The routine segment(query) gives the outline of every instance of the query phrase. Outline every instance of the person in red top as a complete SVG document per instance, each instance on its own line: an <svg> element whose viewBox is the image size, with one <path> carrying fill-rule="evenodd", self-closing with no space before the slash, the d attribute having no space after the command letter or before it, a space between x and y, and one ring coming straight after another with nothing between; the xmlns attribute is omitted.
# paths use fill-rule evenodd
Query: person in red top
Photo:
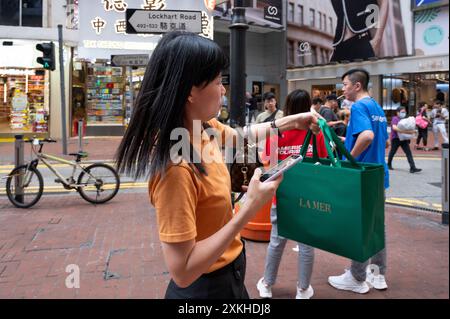
<svg viewBox="0 0 450 319"><path fill-rule="evenodd" d="M257 282L257 288L261 298L272 298L272 287L275 283L281 258L287 241L285 238L278 236L277 223L277 218L276 199L274 199L271 210L271 220L272 226L270 242L267 251L264 276ZM266 147L262 157L263 160L269 160L271 150L277 152L278 160L283 160L290 156L299 154L308 131L306 130L289 130L282 133L282 137L276 136L266 141ZM298 263L298 278L296 299L310 299L314 293L313 289L310 284L313 266L314 256L314 248L300 243L298 243L299 250ZM311 99L309 93L303 90L295 90L288 95L283 114L288 115L309 112L311 107ZM316 135L319 158L327 158L327 153L323 136L321 133ZM312 141L311 141L306 154L310 158L313 154Z"/></svg>

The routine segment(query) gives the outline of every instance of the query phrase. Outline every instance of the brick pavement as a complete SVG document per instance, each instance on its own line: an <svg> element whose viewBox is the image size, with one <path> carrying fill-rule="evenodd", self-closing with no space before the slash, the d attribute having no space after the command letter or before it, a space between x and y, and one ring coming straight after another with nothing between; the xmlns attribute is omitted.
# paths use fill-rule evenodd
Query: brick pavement
<svg viewBox="0 0 450 319"><path fill-rule="evenodd" d="M96 206L89 204L76 195L44 196L34 208L27 210L13 209L5 197L0 197L0 298L162 298L170 277L165 266L157 233L155 215L148 201L146 193L119 193L117 197L109 203ZM348 263L346 259L316 249L316 259L312 282L316 298L384 299L389 298L449 298L449 228L440 224L440 215L431 213L388 207L386 214L387 226L388 269L387 279L390 287L385 292L373 291L366 295L360 295L335 290L327 284L327 276L341 274ZM273 290L274 298L295 298L296 254L292 249L296 244L289 241L281 263L278 280ZM255 284L262 274L267 244L247 241L247 272L246 283L251 297L257 298ZM79 265L81 275L80 288L69 289L65 287L66 267L71 264Z"/></svg>

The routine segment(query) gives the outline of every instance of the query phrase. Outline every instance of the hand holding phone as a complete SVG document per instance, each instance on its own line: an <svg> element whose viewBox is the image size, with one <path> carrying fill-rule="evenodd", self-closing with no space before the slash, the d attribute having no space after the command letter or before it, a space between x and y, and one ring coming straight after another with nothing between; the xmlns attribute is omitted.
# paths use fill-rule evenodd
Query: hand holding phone
<svg viewBox="0 0 450 319"><path fill-rule="evenodd" d="M300 155L292 155L287 158L272 168L267 171L260 177L260 181L263 182L267 182L271 181L275 179L286 171L292 167L297 163L302 160L302 156Z"/></svg>

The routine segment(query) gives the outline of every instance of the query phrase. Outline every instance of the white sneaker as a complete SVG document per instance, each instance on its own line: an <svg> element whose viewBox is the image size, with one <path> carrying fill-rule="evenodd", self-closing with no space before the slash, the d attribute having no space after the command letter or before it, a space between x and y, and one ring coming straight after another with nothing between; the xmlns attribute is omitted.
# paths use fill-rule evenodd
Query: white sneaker
<svg viewBox="0 0 450 319"><path fill-rule="evenodd" d="M380 274L378 275L374 275L369 269L366 274L366 281L370 288L371 287L372 287L378 290L384 290L388 288L385 278L385 276Z"/></svg>
<svg viewBox="0 0 450 319"><path fill-rule="evenodd" d="M296 299L309 299L314 295L314 291L311 285L305 290L300 289L302 288L297 287L297 290Z"/></svg>
<svg viewBox="0 0 450 319"><path fill-rule="evenodd" d="M263 282L264 278L261 278L258 282L256 286L259 292L260 297L263 298L272 298L272 293L271 286L268 285Z"/></svg>
<svg viewBox="0 0 450 319"><path fill-rule="evenodd" d="M346 290L351 291L357 293L363 294L367 293L370 289L370 288L366 282L360 282L355 279L349 270L346 270L345 273L339 276L330 276L328 279L329 284L335 288L341 290Z"/></svg>

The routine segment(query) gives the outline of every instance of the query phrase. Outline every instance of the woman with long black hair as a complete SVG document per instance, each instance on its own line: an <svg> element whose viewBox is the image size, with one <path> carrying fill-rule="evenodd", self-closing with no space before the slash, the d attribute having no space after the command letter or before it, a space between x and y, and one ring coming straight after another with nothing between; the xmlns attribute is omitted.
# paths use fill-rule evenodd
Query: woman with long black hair
<svg viewBox="0 0 450 319"><path fill-rule="evenodd" d="M149 197L156 211L158 229L165 261L172 278L165 294L165 298L249 298L244 284L245 272L245 250L239 234L241 230L264 204L273 197L281 179L263 183L259 181L261 170L256 171L248 187L246 202L237 215L233 216L230 177L219 146L220 140L233 141L238 135L235 130L220 123L215 119L220 109L222 96L226 93L221 81L221 71L227 68L228 62L224 53L215 42L191 33L183 32L171 32L162 38L151 56L129 125L117 153L117 163L119 170L137 178L149 174ZM268 123L253 126L247 130L248 137L269 134L274 129L285 130L311 128L317 132L317 120L310 112L291 116Z"/></svg>

